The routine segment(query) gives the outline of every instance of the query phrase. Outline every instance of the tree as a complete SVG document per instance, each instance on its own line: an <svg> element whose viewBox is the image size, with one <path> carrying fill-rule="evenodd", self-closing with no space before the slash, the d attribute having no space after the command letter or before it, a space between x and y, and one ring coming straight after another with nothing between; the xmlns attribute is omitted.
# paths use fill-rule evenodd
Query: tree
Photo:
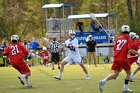
<svg viewBox="0 0 140 93"><path fill-rule="evenodd" d="M136 16L136 31L139 35L140 33L140 22L139 24L140 20L140 0L136 0L136 14L135 12Z"/></svg>

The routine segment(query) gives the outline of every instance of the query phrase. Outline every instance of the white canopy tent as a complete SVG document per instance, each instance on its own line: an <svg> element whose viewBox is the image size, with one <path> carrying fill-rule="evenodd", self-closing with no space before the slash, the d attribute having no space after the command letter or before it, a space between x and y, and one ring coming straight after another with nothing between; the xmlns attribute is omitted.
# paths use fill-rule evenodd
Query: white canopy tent
<svg viewBox="0 0 140 93"><path fill-rule="evenodd" d="M66 18L71 19L80 19L87 18L91 18L90 14L83 14L79 15L70 15ZM93 14L97 17L95 18L104 18L108 17L109 13L103 13L101 14Z"/></svg>
<svg viewBox="0 0 140 93"><path fill-rule="evenodd" d="M100 14L95 14L93 15L97 18L107 18L108 22L107 27L108 31L110 28L110 20L108 20L112 17L114 17L116 19L115 24L115 34L117 35L116 31L118 30L117 26L118 27L117 23L118 25L117 14L109 13L98 13ZM90 15L92 14L81 14L79 15L70 15L66 18L71 20L74 19L72 20L77 19L88 19L92 17Z"/></svg>
<svg viewBox="0 0 140 93"><path fill-rule="evenodd" d="M55 8L62 8L63 17L61 18L64 18L64 8L66 7L70 7L71 9L71 15L72 13L72 6L68 4L45 4L42 8L46 10L46 20L47 18L47 9L52 8L54 9L54 16L56 17L56 16L55 12L56 14Z"/></svg>

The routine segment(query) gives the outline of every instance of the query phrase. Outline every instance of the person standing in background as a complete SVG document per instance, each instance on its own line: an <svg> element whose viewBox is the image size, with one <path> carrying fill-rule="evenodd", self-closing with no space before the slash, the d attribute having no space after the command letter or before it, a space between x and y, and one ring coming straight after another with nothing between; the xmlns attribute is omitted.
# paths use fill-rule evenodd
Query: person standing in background
<svg viewBox="0 0 140 93"><path fill-rule="evenodd" d="M93 39L93 36L91 35L89 35L86 43L88 52L88 64L90 68L91 62L91 58L93 54L94 64L97 68L96 62L95 51L96 43Z"/></svg>
<svg viewBox="0 0 140 93"><path fill-rule="evenodd" d="M84 26L83 22L77 22L76 26L77 30L80 30L78 31L83 32L84 28Z"/></svg>
<svg viewBox="0 0 140 93"><path fill-rule="evenodd" d="M56 42L56 36L55 38L54 36L53 41L50 45L49 47L51 54L51 58L52 66L52 70L56 69L54 68L54 64L57 63L58 65L58 69L60 69L59 63L60 59L60 54L59 56L60 47L59 49L60 44L57 40Z"/></svg>

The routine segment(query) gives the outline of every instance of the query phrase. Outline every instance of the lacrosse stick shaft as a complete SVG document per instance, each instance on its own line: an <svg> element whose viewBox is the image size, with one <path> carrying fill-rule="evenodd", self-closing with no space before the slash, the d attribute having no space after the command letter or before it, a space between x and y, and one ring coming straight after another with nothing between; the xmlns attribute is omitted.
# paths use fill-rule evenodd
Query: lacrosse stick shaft
<svg viewBox="0 0 140 93"><path fill-rule="evenodd" d="M96 20L96 21L101 27L109 37L110 37L110 36L105 29L96 18L94 15L95 14L90 14L90 15L92 19L92 20Z"/></svg>

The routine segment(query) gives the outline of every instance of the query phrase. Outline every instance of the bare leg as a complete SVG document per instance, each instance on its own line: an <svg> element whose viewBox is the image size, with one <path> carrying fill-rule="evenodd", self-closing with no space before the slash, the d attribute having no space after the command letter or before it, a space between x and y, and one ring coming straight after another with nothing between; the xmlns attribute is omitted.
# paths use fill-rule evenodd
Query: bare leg
<svg viewBox="0 0 140 93"><path fill-rule="evenodd" d="M106 82L112 79L116 79L118 76L120 72L118 71L113 71L115 72L109 75L105 78L103 80L99 81L99 89L102 93L103 89L103 88Z"/></svg>
<svg viewBox="0 0 140 93"><path fill-rule="evenodd" d="M62 73L64 69L64 66L69 62L63 61L62 61L59 73L59 75L54 77L55 79L60 80L61 80Z"/></svg>
<svg viewBox="0 0 140 93"><path fill-rule="evenodd" d="M95 52L93 52L93 53L94 65L97 67L96 61Z"/></svg>
<svg viewBox="0 0 140 93"><path fill-rule="evenodd" d="M52 62L52 70L54 70L54 66L55 62Z"/></svg>
<svg viewBox="0 0 140 93"><path fill-rule="evenodd" d="M134 76L140 69L140 64L138 64L138 67L133 71L135 72L131 72L133 73L130 75L130 80L133 81Z"/></svg>
<svg viewBox="0 0 140 93"><path fill-rule="evenodd" d="M90 67L91 61L91 52L88 52L88 63Z"/></svg>
<svg viewBox="0 0 140 93"><path fill-rule="evenodd" d="M82 62L80 65L82 68L86 75L86 79L89 80L90 78L89 74L88 73L87 69Z"/></svg>

